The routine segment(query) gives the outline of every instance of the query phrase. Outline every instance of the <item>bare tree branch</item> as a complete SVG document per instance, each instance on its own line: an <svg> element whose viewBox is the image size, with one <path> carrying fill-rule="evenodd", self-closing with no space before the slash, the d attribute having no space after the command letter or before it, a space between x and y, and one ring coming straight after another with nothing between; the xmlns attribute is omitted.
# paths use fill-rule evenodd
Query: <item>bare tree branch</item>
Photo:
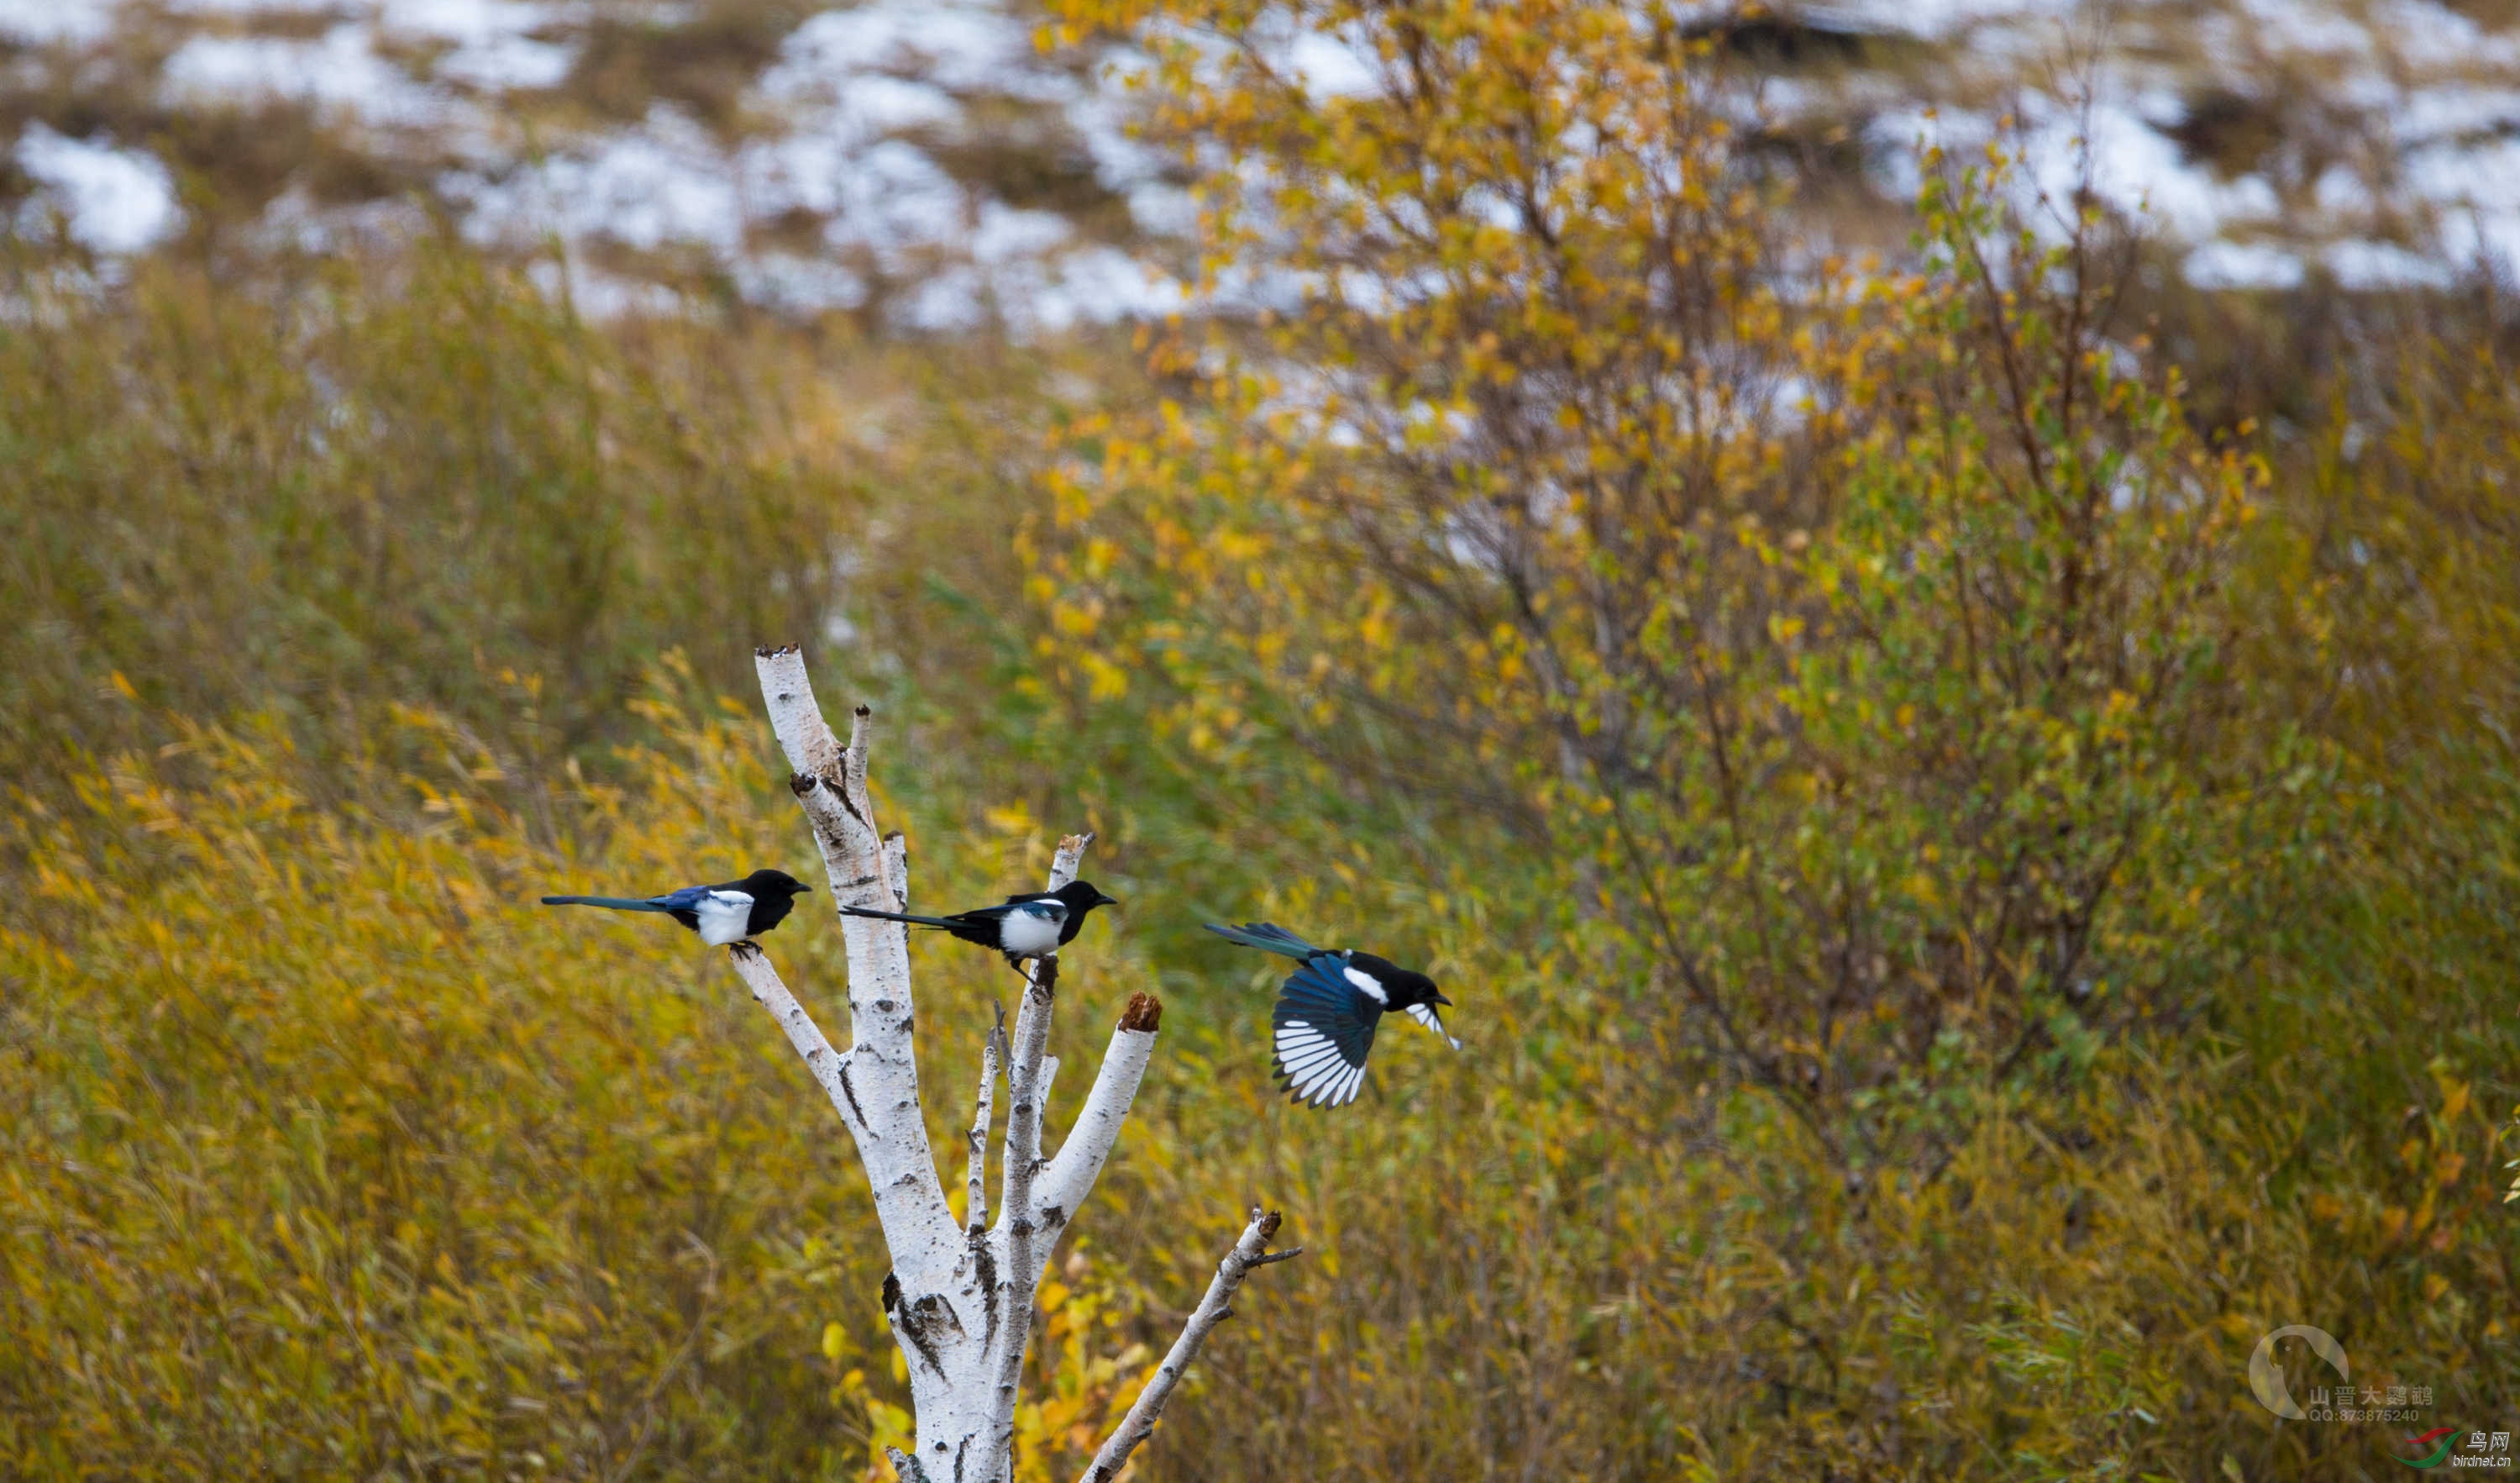
<svg viewBox="0 0 2520 1483"><path fill-rule="evenodd" d="M1300 1256L1302 1247L1272 1254L1265 1251L1281 1227L1281 1212L1253 1210L1243 1234L1222 1262L1204 1297L1185 1325L1184 1329L1120 1424L1102 1447L1084 1477L1084 1483L1107 1483L1119 1473L1133 1451L1149 1435L1185 1371L1193 1363L1209 1331L1232 1315L1230 1302L1252 1269Z"/></svg>
<svg viewBox="0 0 2520 1483"><path fill-rule="evenodd" d="M1056 1061L1046 1061L1046 1050L1056 998L1059 960L1055 956L1031 962L1013 1034L1009 1074L1010 1108L1003 1157L1001 1213L998 1234L1006 1256L1001 1293L1002 1322L1008 1330L1029 1332L1040 1274L1052 1240L1042 1236L1043 1213L1034 1204L1033 1185L1041 1166L1041 1134L1050 1080L1056 1075ZM1025 1345L1019 1340L1002 1346L998 1394L1005 1399L1003 1447L1011 1458L1013 1442L1013 1400L1019 1384ZM1092 833L1064 836L1056 854L1046 889L1056 891L1074 879Z"/></svg>
<svg viewBox="0 0 2520 1483"><path fill-rule="evenodd" d="M1041 1178L1038 1191L1047 1225L1054 1236L1092 1190L1126 1122L1138 1089L1151 1056L1161 1016L1161 1006L1151 995L1134 994L1117 1025L1086 1103L1058 1153L1050 1161Z"/></svg>
<svg viewBox="0 0 2520 1483"><path fill-rule="evenodd" d="M987 1200L985 1177L994 1090L1006 1058L1008 1041L1002 1004L997 1009L996 1021L984 1043L974 1120L967 1140L968 1144L966 1232L983 1232L987 1226Z"/></svg>
<svg viewBox="0 0 2520 1483"><path fill-rule="evenodd" d="M729 945L729 960L757 1001L770 1011L830 1099L855 1140L864 1143L868 1124L847 1072L847 1056L834 1052L808 1012L796 1001L763 952L747 941Z"/></svg>
<svg viewBox="0 0 2520 1483"><path fill-rule="evenodd" d="M1040 1158L1043 1108L1043 1067L1056 998L1058 959L1034 960L1027 970L1027 985L1017 1012L1008 1075L1011 1098L1001 1225L1012 1227L1012 1216L1030 1213L1026 1203ZM1054 860L1045 890L1056 891L1074 880L1092 833L1064 836Z"/></svg>

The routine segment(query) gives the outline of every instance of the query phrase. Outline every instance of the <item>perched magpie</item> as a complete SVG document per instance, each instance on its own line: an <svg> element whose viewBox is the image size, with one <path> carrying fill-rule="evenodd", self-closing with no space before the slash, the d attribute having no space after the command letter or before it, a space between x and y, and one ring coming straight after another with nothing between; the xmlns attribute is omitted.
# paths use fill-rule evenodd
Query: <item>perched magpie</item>
<svg viewBox="0 0 2520 1483"><path fill-rule="evenodd" d="M1023 960L1051 957L1075 937L1086 916L1097 906L1118 903L1089 883L1078 879L1055 892L1011 895L1004 903L938 918L897 914L848 906L838 908L843 915L905 922L944 930L961 939L999 951L1019 970Z"/></svg>
<svg viewBox="0 0 2520 1483"><path fill-rule="evenodd" d="M545 905L587 905L624 911L667 914L711 945L727 945L772 929L790 913L793 897L811 889L784 872L765 869L756 871L741 880L713 885L697 885L643 899L575 895L553 895L540 898Z"/></svg>
<svg viewBox="0 0 2520 1483"><path fill-rule="evenodd" d="M1303 966L1283 983L1273 1014L1275 1070L1296 1102L1326 1107L1353 1101L1362 1087L1369 1051L1383 1012L1398 1009L1460 1051L1462 1043L1448 1035L1435 1007L1452 1005L1429 976L1362 951L1319 949L1275 924L1260 922L1235 927L1206 922L1205 928L1237 943L1298 960Z"/></svg>

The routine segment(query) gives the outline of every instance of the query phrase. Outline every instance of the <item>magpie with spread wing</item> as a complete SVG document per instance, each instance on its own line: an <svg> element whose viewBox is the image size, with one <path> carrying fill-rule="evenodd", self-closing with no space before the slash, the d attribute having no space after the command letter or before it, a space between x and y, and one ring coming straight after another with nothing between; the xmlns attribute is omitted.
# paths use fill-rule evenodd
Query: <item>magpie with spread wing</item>
<svg viewBox="0 0 2520 1483"><path fill-rule="evenodd" d="M1298 960L1302 966L1283 983L1273 1013L1275 1070L1296 1102L1322 1107L1345 1104L1356 1098L1363 1084L1368 1055L1382 1014L1399 1010L1460 1051L1462 1043L1447 1033L1436 1008L1452 1006L1430 977L1364 951L1319 949L1278 925L1258 921L1237 927L1205 922L1205 928L1237 943Z"/></svg>
<svg viewBox="0 0 2520 1483"><path fill-rule="evenodd" d="M1091 910L1118 902L1084 880L1075 880L1056 891L1010 895L1004 903L942 917L904 915L843 905L838 909L843 915L904 922L947 931L957 938L999 951L1019 971L1023 960L1051 957L1074 939Z"/></svg>
<svg viewBox="0 0 2520 1483"><path fill-rule="evenodd" d="M582 895L553 895L540 898L544 905L587 905L621 911L666 914L712 945L729 945L771 930L790 913L795 895L809 893L811 889L784 872L764 868L740 880L713 885L697 885L647 898L621 898Z"/></svg>

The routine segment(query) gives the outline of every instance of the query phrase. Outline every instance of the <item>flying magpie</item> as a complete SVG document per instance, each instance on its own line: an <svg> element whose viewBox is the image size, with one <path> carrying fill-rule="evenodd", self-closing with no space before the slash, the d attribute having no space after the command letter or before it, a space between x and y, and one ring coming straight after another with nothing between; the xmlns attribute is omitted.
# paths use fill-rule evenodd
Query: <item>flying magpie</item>
<svg viewBox="0 0 2520 1483"><path fill-rule="evenodd" d="M1075 880L1056 891L1010 895L1005 903L938 918L897 914L848 906L838 908L843 915L905 922L944 930L961 939L997 950L1020 970L1022 960L1051 957L1075 937L1086 917L1095 907L1118 903L1088 882Z"/></svg>
<svg viewBox="0 0 2520 1483"><path fill-rule="evenodd" d="M643 899L575 895L553 895L540 898L545 905L587 905L624 911L667 914L711 945L728 945L774 928L790 913L793 897L811 889L784 872L764 868L740 880L713 885L697 885Z"/></svg>
<svg viewBox="0 0 2520 1483"><path fill-rule="evenodd" d="M1362 1087L1369 1051L1382 1013L1398 1009L1460 1051L1462 1043L1447 1033L1435 1007L1452 1005L1429 976L1362 951L1318 949L1280 926L1258 921L1237 927L1205 922L1205 928L1237 943L1298 960L1303 966L1283 983L1274 1011L1274 1069L1297 1103L1326 1107L1353 1101Z"/></svg>

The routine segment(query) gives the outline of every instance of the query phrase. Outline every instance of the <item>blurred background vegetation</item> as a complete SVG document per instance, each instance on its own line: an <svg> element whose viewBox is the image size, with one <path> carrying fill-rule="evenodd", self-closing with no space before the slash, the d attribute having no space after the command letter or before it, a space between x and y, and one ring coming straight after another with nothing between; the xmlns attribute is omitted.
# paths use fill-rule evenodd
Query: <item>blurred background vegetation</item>
<svg viewBox="0 0 2520 1483"><path fill-rule="evenodd" d="M2500 1200L2520 958L2520 404L2505 283L2488 265L2217 287L2158 225L2044 178L2032 130L1918 154L1884 187L1820 124L1755 127L1781 91L1881 114L1989 85L1928 50L1822 19L1576 5L1068 3L1002 75L935 81L967 111L910 131L968 191L975 243L1001 208L1065 214L1074 251L1141 250L1214 313L1058 317L1062 271L833 239L789 211L744 222L734 257L475 231L455 163L313 94L243 106L156 87L196 42L330 45L325 8L125 8L98 29L13 43L12 121L171 160L178 223L137 251L71 231L18 148L0 339L0 761L9 780L0 957L0 1474L32 1477L881 1477L906 1397L875 1297L884 1264L852 1159L771 1026L680 936L518 905L550 888L662 886L803 858L749 676L754 643L804 642L826 697L878 707L877 779L930 904L1015 888L1079 826L1125 910L1069 957L1071 1043L1150 983L1171 1010L1138 1122L1044 1295L1020 1475L1077 1472L1253 1200L1282 1205L1307 1255L1249 1296L1135 1471L1144 1478L2367 1478L2409 1432L2513 1428L2515 1236ZM655 13L607 6L524 37L567 65L497 94L538 150L668 110L737 148L813 7L734 3ZM1388 1037L1362 1103L1326 1116L1272 1097L1265 967L1189 928L1259 916L1427 966L1457 1001L1464 1054ZM2362 1388L2431 1394L2414 1424L2277 1421L2243 1378L2259 1336L2288 1323L2336 1333ZM1198 185L1199 224L1158 241L1052 103L1103 57L1131 57L1148 190ZM2236 169L2350 147L2318 69L2266 69L2283 106L2193 108L2198 149ZM931 1111L943 1137L1006 975L950 949L921 956ZM2123 47L2194 67L2218 46L2211 6L2118 32ZM761 291L763 261L827 253L856 289L804 307ZM809 915L772 945L834 1008L838 940ZM1285 67L1290 34L1338 39L1348 82ZM444 41L388 60L473 104ZM277 202L338 212L276 234ZM2287 1350L2294 1395L2334 1377Z"/></svg>

